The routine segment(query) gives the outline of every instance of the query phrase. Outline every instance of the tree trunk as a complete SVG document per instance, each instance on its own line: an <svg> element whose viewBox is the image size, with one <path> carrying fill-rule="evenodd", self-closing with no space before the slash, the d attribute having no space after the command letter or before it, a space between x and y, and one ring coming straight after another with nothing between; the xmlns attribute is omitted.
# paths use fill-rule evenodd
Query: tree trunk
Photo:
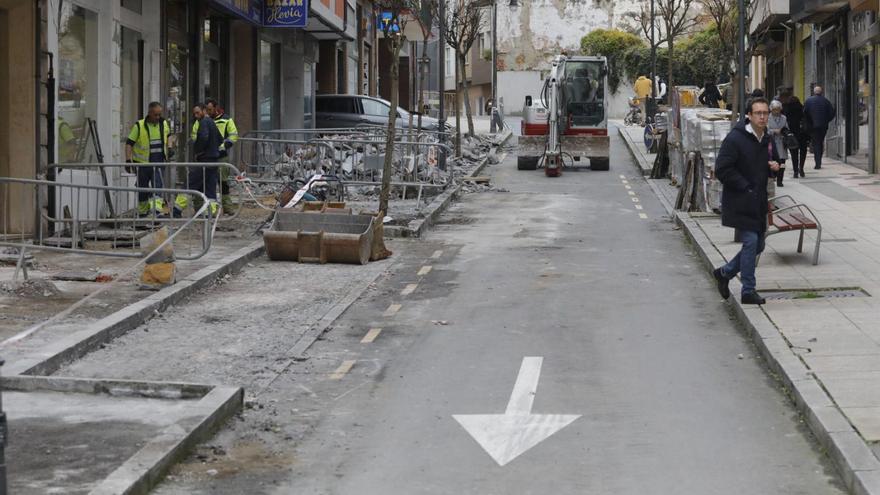
<svg viewBox="0 0 880 495"><path fill-rule="evenodd" d="M457 55L455 61L455 109L456 131L455 154L459 158L461 155L461 119L460 110L461 104L460 100L461 94L461 84L460 80L461 74L460 66Z"/></svg>
<svg viewBox="0 0 880 495"><path fill-rule="evenodd" d="M468 136L472 138L474 135L474 125L469 95L469 84L467 79L466 66L466 54L459 54L462 71L462 77L463 95L465 106L465 111L467 119L468 129Z"/></svg>
<svg viewBox="0 0 880 495"><path fill-rule="evenodd" d="M393 154L396 128L397 110L399 99L399 57L402 41L399 37L394 36L389 46L392 56L392 66L390 67L391 87L391 107L389 113L385 152L386 152L383 166L382 183L380 193L379 212L382 216L389 214L388 207L391 186Z"/></svg>
<svg viewBox="0 0 880 495"><path fill-rule="evenodd" d="M671 37L668 41L668 55L669 59L668 66L668 72L667 87L666 94L667 102L671 104L672 100L672 93L674 85L673 77L674 59L674 43Z"/></svg>
<svg viewBox="0 0 880 495"><path fill-rule="evenodd" d="M419 81L418 104L418 121L417 128L420 133L422 127L422 114L424 110L425 104L424 96L425 74L422 70L421 64L417 61L416 67L419 72ZM428 37L425 37L422 44L422 57L426 57L428 45Z"/></svg>

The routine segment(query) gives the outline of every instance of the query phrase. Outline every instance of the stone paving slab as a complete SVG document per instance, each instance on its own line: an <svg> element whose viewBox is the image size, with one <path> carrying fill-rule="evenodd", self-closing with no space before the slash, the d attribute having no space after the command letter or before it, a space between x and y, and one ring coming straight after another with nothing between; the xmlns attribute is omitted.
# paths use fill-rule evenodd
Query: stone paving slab
<svg viewBox="0 0 880 495"><path fill-rule="evenodd" d="M796 253L797 233L785 233L769 237L757 270L758 290L817 289L859 287L867 291L866 297L771 300L762 307L743 307L737 299L741 287L737 279L732 281L730 302L771 367L792 390L795 401L817 438L834 461L851 492L880 494L880 364L880 241L880 189L875 176L845 164L826 159L821 171L812 170L812 155L807 159L807 179L785 178L785 186L777 190L777 195L789 194L798 202L806 204L815 212L823 226L823 237L818 266L812 266L810 258L815 232L809 231L805 237L803 253ZM726 261L739 250L731 229L722 227L718 216L672 212L670 205L677 190L666 180L648 180L652 188L697 248L708 270Z"/></svg>

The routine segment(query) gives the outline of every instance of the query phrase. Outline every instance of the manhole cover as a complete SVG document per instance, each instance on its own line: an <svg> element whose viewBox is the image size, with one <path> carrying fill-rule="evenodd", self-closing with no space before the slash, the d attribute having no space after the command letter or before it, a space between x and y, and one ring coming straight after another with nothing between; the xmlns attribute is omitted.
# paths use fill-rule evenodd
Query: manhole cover
<svg viewBox="0 0 880 495"><path fill-rule="evenodd" d="M801 300L812 299L837 298L870 297L870 294L860 287L852 288L828 288L806 289L770 290L765 290L761 291L761 295L769 300Z"/></svg>

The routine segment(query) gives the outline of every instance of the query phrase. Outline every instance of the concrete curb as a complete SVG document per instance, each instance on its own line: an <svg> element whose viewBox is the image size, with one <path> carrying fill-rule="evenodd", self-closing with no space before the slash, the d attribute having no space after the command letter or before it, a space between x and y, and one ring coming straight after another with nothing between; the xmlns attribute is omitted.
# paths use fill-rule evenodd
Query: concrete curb
<svg viewBox="0 0 880 495"><path fill-rule="evenodd" d="M201 290L217 278L229 273L236 273L248 262L262 254L264 250L263 241L260 240L184 278L178 282L89 325L82 330L73 333L64 338L54 342L34 353L12 362L5 366L5 371L10 375L50 375L68 363L80 358L104 344L113 340L146 322L169 307Z"/></svg>
<svg viewBox="0 0 880 495"><path fill-rule="evenodd" d="M624 131L625 127L618 126L618 130L627 147L639 166L643 176L649 176L653 168L652 164L648 163L645 154L641 152L636 143L632 141L628 133Z"/></svg>
<svg viewBox="0 0 880 495"><path fill-rule="evenodd" d="M436 197L428 206L424 217L413 220L406 226L384 226L385 237L410 238L418 238L429 228L435 223L437 219L449 206L454 200L460 196L460 192L463 185L463 180L453 187L445 191ZM465 178L475 177L481 173L489 163L489 158L487 155L475 169L465 176Z"/></svg>
<svg viewBox="0 0 880 495"><path fill-rule="evenodd" d="M804 417L808 427L831 459L850 493L857 495L880 495L880 462L862 438L839 409L829 395L800 358L791 348L784 336L775 325L763 308L752 306L743 306L735 295L740 292L741 286L737 278L731 281L731 297L728 301L749 338L753 341L771 371L781 379L797 409ZM681 227L687 238L693 245L708 272L727 261L695 220L687 212L676 212L653 180L644 178L654 193L674 222ZM642 170L645 166L637 155L628 139L624 138Z"/></svg>
<svg viewBox="0 0 880 495"><path fill-rule="evenodd" d="M237 387L218 387L213 389L193 406L191 414L166 428L114 471L89 493L92 495L145 495L162 479L169 469L197 445L206 440L229 418L242 408L243 400L243 390Z"/></svg>

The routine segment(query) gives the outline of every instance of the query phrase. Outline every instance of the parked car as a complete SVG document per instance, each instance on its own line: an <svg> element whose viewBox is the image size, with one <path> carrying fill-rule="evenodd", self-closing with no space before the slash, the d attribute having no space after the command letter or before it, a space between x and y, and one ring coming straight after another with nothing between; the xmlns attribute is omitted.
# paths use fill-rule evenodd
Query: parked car
<svg viewBox="0 0 880 495"><path fill-rule="evenodd" d="M389 112L391 107L390 102L383 99L360 95L316 95L316 128L336 128L355 127L363 125L387 125ZM397 128L405 128L409 126L410 113L398 106L396 124ZM421 130L439 130L439 121L432 117L422 116ZM418 116L413 116L413 127L417 125Z"/></svg>

